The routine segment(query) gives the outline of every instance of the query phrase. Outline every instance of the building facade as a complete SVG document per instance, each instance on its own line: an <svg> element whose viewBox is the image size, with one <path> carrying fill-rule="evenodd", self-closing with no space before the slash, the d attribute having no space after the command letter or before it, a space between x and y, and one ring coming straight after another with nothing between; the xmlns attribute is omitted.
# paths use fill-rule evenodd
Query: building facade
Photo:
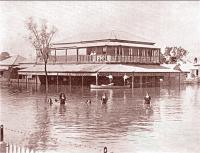
<svg viewBox="0 0 200 153"><path fill-rule="evenodd" d="M160 84L167 85L173 84L175 82L181 83L181 81L184 75L178 70L171 69L160 65L160 48L155 46L155 43L146 41L141 41L129 40L121 38L117 38L116 36L113 38L108 38L67 42L63 42L53 43L49 57L47 68L48 74L48 80L50 84L84 85L97 84L95 85L109 84L110 82L108 75L112 75L113 78L112 81L115 85L123 86L125 84L129 84L133 87L149 87L160 86ZM19 71L19 74L24 76L39 77L42 84L46 83L45 82L45 77L43 61L42 57L38 53L37 60L37 64L32 67L27 68ZM126 80L122 79L124 75L128 76Z"/></svg>

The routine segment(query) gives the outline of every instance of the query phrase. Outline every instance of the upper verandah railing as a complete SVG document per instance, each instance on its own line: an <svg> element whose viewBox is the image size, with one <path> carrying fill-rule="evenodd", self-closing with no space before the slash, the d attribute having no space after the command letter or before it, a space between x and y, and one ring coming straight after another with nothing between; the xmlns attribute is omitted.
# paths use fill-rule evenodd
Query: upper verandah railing
<svg viewBox="0 0 200 153"><path fill-rule="evenodd" d="M131 63L148 64L158 64L160 63L160 59L159 56L125 56L117 55L119 56L103 55L71 55L63 56L56 55L58 56L53 56L51 55L49 59L48 63L56 64L57 63L123 63ZM42 58L39 58L38 62L43 62Z"/></svg>

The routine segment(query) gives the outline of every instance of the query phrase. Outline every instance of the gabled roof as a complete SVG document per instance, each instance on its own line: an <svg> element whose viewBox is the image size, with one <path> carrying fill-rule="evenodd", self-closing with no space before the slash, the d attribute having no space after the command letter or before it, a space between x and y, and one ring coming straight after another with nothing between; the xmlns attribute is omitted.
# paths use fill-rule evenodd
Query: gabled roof
<svg viewBox="0 0 200 153"><path fill-rule="evenodd" d="M162 65L171 69L177 69L178 66L179 68L182 72L188 72L188 74L191 70L195 70L199 69L192 64L193 63L188 63L186 64L180 64L179 66L176 64L162 64Z"/></svg>
<svg viewBox="0 0 200 153"><path fill-rule="evenodd" d="M7 59L6 59L2 61L0 61L0 65L3 66L14 66L19 65L19 62L21 62L27 58L25 58L19 55L14 55L16 56L12 56Z"/></svg>

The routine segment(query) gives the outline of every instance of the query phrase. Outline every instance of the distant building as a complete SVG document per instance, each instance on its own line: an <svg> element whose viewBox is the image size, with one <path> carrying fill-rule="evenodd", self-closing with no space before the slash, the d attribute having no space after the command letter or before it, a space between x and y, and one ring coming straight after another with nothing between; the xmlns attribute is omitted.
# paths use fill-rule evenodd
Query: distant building
<svg viewBox="0 0 200 153"><path fill-rule="evenodd" d="M107 76L112 75L113 77L113 83L117 85L124 85L123 77L124 75L128 76L127 83L129 83L134 87L147 87L160 86L160 83L167 85L172 84L175 82L180 82L181 75L185 76L181 71L173 69L160 65L160 48L156 46L154 42L146 41L139 38L132 38L129 34L115 33L98 35L93 39L85 37L78 41L73 40L66 42L65 41L61 42L53 43L52 46L50 56L47 67L48 75L48 80L50 84L75 84L79 85L100 84L108 84L109 80ZM31 67L26 68L19 71L19 74L25 76L31 75L32 76L39 76L41 83L45 83L45 77L43 61L38 53L37 60L37 64Z"/></svg>
<svg viewBox="0 0 200 153"><path fill-rule="evenodd" d="M25 58L19 55L14 55L16 56L12 56L4 60L0 61L0 78L1 78L0 80L3 81L10 81L10 79L14 79L18 78L18 70L20 70L16 67L20 65L18 64L26 59Z"/></svg>
<svg viewBox="0 0 200 153"><path fill-rule="evenodd" d="M196 56L194 59L194 66L197 68L195 76L196 75L199 79L200 77L200 63L197 58Z"/></svg>

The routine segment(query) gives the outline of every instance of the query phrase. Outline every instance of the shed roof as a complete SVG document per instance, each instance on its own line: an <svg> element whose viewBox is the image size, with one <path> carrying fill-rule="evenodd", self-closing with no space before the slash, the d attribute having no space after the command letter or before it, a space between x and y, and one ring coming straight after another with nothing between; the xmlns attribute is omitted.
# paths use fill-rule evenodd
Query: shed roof
<svg viewBox="0 0 200 153"><path fill-rule="evenodd" d="M135 72L145 73L149 72L147 73L173 73L180 72L180 71L169 68L161 65L138 65L134 66L135 68Z"/></svg>
<svg viewBox="0 0 200 153"><path fill-rule="evenodd" d="M105 65L99 64L58 64L56 65L47 65L47 71L50 72L64 73L65 72L96 72L103 66ZM44 72L44 65L34 65L32 66L31 66L25 69L19 70L19 72Z"/></svg>
<svg viewBox="0 0 200 153"><path fill-rule="evenodd" d="M162 73L171 73L180 72L180 71L168 68L163 66L155 65L132 65L114 64L58 64L56 65L47 65L47 69L48 73L98 73L96 72L102 73L106 72L107 73L130 73L136 72L137 73L155 73L153 72ZM33 73L39 73L44 72L44 65L36 65L20 70L19 71L19 72Z"/></svg>
<svg viewBox="0 0 200 153"><path fill-rule="evenodd" d="M115 72L117 72L122 73L120 72L124 73L133 72L135 71L135 68L132 66L119 64L106 64L97 72L101 72L99 73L104 72L112 72L110 73Z"/></svg>

